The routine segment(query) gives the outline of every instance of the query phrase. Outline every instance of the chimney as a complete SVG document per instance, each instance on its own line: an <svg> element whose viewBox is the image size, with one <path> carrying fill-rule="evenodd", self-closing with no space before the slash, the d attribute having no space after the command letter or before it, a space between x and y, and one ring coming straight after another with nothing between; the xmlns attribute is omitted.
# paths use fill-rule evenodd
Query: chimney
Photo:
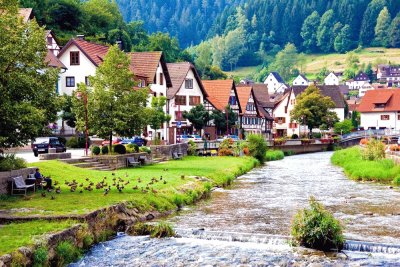
<svg viewBox="0 0 400 267"><path fill-rule="evenodd" d="M120 50L124 50L122 48L122 41L118 40L117 42L116 40L116 43L118 46Z"/></svg>
<svg viewBox="0 0 400 267"><path fill-rule="evenodd" d="M76 36L78 40L85 40L85 36L81 34Z"/></svg>

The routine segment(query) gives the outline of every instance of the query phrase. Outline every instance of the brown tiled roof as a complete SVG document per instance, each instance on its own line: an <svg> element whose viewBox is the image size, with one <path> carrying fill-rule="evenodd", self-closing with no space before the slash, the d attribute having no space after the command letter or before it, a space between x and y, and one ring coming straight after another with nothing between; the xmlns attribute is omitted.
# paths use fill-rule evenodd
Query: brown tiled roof
<svg viewBox="0 0 400 267"><path fill-rule="evenodd" d="M161 63L163 70L164 76L167 82L167 87L172 87L172 83L171 80L166 63L165 62L164 57L161 51L156 51L152 52L133 52L128 54L131 59L131 63L130 68L132 72L133 72L135 76L146 77L147 84L154 83L154 79L156 74L157 68L159 63Z"/></svg>
<svg viewBox="0 0 400 267"><path fill-rule="evenodd" d="M181 62L177 63L168 63L167 66L171 80L172 84L172 87L168 89L167 93L167 97L168 99L172 99L177 93L181 87L184 82L189 70L192 70L194 74L196 80L204 96L207 97L207 93L206 93L204 88L200 77L194 65L189 62Z"/></svg>
<svg viewBox="0 0 400 267"><path fill-rule="evenodd" d="M229 103L229 100L231 89L236 87L233 80L203 80L203 85L208 95L208 99L216 108L220 110L224 110ZM239 102L239 107L240 105L240 100L238 100Z"/></svg>
<svg viewBox="0 0 400 267"><path fill-rule="evenodd" d="M241 85L243 86L239 86L235 89L237 89L237 93L238 95L239 101L241 104L243 108L242 109L242 113L244 113L246 109L247 104L251 93L252 91L252 86L245 86Z"/></svg>
<svg viewBox="0 0 400 267"><path fill-rule="evenodd" d="M32 8L19 8L18 14L22 17L24 22L27 22L34 17L33 15Z"/></svg>
<svg viewBox="0 0 400 267"><path fill-rule="evenodd" d="M49 50L48 50L46 55L45 62L47 62L49 66L57 68L67 69L65 65Z"/></svg>
<svg viewBox="0 0 400 267"><path fill-rule="evenodd" d="M337 108L344 108L345 106L345 101L343 96L340 90L340 87L335 85L317 85L317 86L321 92L321 94L325 96L329 96L335 104L336 109ZM303 93L308 86L293 86L292 88L294 93L296 97L300 94Z"/></svg>
<svg viewBox="0 0 400 267"><path fill-rule="evenodd" d="M400 111L400 90L396 89L379 89L367 91L365 95L362 99L358 109L359 112L387 112ZM375 104L385 104L384 108L375 108Z"/></svg>
<svg viewBox="0 0 400 267"><path fill-rule="evenodd" d="M65 51L72 45L76 45L95 66L99 66L103 61L105 56L108 52L109 46L103 45L98 44L86 41L82 39L71 39L61 50L57 57L60 58Z"/></svg>
<svg viewBox="0 0 400 267"><path fill-rule="evenodd" d="M268 92L268 88L267 84L253 84L253 92L257 102L264 107L271 108L275 107L274 106L274 104L270 99L270 97Z"/></svg>

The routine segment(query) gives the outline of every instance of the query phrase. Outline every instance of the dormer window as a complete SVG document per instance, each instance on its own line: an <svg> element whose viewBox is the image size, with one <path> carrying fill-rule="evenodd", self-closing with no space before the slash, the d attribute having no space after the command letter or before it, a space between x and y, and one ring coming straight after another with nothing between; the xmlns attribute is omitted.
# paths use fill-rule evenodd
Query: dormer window
<svg viewBox="0 0 400 267"><path fill-rule="evenodd" d="M72 51L74 52L70 52L70 65L80 65L79 56L79 51Z"/></svg>
<svg viewBox="0 0 400 267"><path fill-rule="evenodd" d="M385 108L385 104L383 103L375 103L375 108L378 109Z"/></svg>
<svg viewBox="0 0 400 267"><path fill-rule="evenodd" d="M193 79L185 79L185 88L188 89L193 89Z"/></svg>

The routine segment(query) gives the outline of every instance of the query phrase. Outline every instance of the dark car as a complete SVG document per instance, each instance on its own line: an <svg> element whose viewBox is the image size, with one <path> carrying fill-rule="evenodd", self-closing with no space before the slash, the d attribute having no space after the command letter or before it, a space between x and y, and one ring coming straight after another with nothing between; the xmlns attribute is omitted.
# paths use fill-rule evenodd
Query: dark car
<svg viewBox="0 0 400 267"><path fill-rule="evenodd" d="M146 140L140 137L134 137L130 139L124 139L119 143L122 144L135 144L139 146L139 147L144 145L148 142Z"/></svg>
<svg viewBox="0 0 400 267"><path fill-rule="evenodd" d="M57 153L66 151L66 149L65 145L61 142L60 141L58 137L41 137L36 139L35 140L31 145L35 157L37 157L39 153L40 154L48 153L49 152L49 148L56 148Z"/></svg>

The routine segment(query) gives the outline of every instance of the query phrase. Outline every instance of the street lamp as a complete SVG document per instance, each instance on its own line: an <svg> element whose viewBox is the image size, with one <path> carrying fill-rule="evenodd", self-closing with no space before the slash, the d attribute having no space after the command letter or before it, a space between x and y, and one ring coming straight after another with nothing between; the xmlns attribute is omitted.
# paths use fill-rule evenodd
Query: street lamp
<svg viewBox="0 0 400 267"><path fill-rule="evenodd" d="M77 92L76 95L77 99L81 100L82 98L83 100L84 105L85 121L85 156L88 156L88 110L87 106L88 104L87 93Z"/></svg>

